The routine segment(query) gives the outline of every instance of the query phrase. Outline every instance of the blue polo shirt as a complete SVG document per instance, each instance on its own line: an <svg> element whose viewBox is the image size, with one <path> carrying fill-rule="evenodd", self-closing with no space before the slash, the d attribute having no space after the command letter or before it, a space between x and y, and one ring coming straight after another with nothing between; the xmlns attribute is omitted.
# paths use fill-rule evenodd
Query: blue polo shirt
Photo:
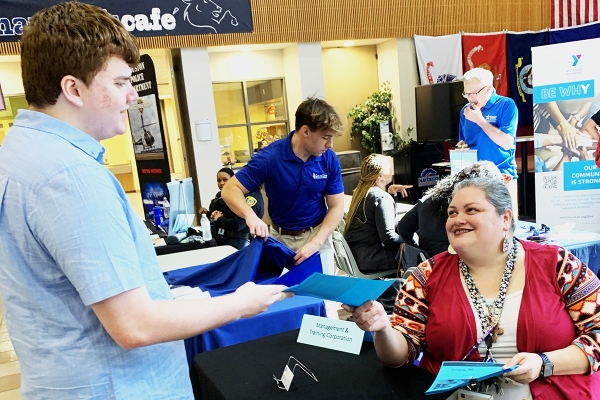
<svg viewBox="0 0 600 400"><path fill-rule="evenodd" d="M269 200L268 205L269 216L274 224L282 228L290 230L298 230L317 225L324 219L328 211L325 201L325 196L340 194L344 192L339 160L333 151L329 149L319 157L312 156L305 162L294 154L291 142L294 132L293 130L288 137L277 141L256 153L248 163L236 175L237 179L247 190L252 191L264 182L266 194Z"/></svg>
<svg viewBox="0 0 600 400"><path fill-rule="evenodd" d="M496 143L475 123L465 118L464 113L465 108L469 106L469 102L461 109L459 128L459 140L463 140L468 144L471 149L477 149L478 160L485 160L493 162L499 169L503 173L510 175L517 180L517 171L515 159L515 146L508 150L504 149ZM503 132L516 138L516 132L518 120L518 111L514 101L510 98L499 95L494 91L491 97L486 104L481 110L483 116L490 124L498 128Z"/></svg>

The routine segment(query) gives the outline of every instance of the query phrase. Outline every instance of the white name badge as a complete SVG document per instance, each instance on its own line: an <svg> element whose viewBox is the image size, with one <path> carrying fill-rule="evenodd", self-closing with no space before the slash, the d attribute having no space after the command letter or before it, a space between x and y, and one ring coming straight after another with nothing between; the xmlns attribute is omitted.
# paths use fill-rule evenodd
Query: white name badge
<svg viewBox="0 0 600 400"><path fill-rule="evenodd" d="M363 342L364 332L353 322L331 319L325 317L321 317L305 314L303 318L298 337L297 342L324 348L356 354L359 354Z"/></svg>

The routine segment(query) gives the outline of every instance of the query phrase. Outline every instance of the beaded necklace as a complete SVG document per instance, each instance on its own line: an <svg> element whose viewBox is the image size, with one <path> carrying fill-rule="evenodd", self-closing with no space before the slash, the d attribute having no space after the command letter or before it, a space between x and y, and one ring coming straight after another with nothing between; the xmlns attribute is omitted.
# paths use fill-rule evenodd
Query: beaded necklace
<svg viewBox="0 0 600 400"><path fill-rule="evenodd" d="M497 297L493 304L493 310L492 304L486 305L487 313L484 309L483 302L483 298L472 277L468 270L468 266L459 257L459 267L463 276L472 301L480 321L482 330L485 333L489 326L495 326L492 332L493 342L496 342L497 336L503 334L503 329L499 327L499 322L506 296L507 289L512 275L517 255L517 240L513 236L513 244L508 256L505 266L500 286Z"/></svg>

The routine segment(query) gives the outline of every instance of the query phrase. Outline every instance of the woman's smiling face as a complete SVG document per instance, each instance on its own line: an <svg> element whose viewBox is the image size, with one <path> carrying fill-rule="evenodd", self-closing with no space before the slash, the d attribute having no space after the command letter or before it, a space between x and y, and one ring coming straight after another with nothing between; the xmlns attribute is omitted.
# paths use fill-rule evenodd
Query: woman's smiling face
<svg viewBox="0 0 600 400"><path fill-rule="evenodd" d="M498 248L510 226L512 215L508 210L503 215L499 215L495 208L488 200L484 191L475 187L465 187L456 192L448 208L448 218L446 224L446 230L451 246L459 253L467 251L483 251Z"/></svg>

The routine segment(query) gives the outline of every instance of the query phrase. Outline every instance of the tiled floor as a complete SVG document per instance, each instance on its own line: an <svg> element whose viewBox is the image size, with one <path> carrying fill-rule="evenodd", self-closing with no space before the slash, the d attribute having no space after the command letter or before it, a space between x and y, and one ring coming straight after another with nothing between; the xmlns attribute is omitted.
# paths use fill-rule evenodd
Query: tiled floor
<svg viewBox="0 0 600 400"><path fill-rule="evenodd" d="M1 321L0 326L0 400L21 400L22 398L20 391L20 380L21 376L20 371L20 366L12 344L9 338L2 304L0 299L0 317Z"/></svg>

